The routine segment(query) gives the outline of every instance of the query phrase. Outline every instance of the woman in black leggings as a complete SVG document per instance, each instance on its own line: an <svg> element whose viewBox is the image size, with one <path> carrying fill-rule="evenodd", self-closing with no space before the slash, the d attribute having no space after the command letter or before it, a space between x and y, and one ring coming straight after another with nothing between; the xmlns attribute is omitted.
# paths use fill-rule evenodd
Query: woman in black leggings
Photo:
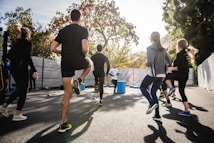
<svg viewBox="0 0 214 143"><path fill-rule="evenodd" d="M182 39L178 41L177 46L179 52L177 54L175 59L173 63L173 66L168 68L168 71L171 71L172 73L167 74L165 82L170 89L169 90L168 96L174 92L175 90L175 89L172 84L171 80L177 80L179 85L178 85L180 96L181 94L182 101L184 105L184 111L180 112L179 111L179 115L184 116L190 116L188 101L185 93L185 89L186 83L188 79L189 71L189 59L187 51L187 47L188 43L185 39Z"/></svg>
<svg viewBox="0 0 214 143"><path fill-rule="evenodd" d="M10 115L7 113L7 109L8 105L18 98L17 107L16 106L16 111L13 116L12 121L19 121L26 120L28 116L24 116L22 113L22 109L24 106L26 98L28 86L28 80L29 76L28 71L28 65L33 71L33 78L36 79L38 78L38 74L33 63L31 56L32 44L30 41L31 37L31 33L29 29L27 27L23 27L19 30L21 30L21 38L16 41L12 47L8 55L8 57L10 60L11 64L10 71L15 81L16 85L16 90L2 106L4 108L2 108L4 113Z"/></svg>

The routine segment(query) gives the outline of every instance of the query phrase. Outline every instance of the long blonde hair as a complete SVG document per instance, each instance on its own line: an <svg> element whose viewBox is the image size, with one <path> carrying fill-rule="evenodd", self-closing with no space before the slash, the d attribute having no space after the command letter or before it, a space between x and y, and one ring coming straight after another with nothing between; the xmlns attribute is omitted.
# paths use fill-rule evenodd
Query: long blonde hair
<svg viewBox="0 0 214 143"><path fill-rule="evenodd" d="M27 34L31 34L31 33L30 29L26 27L22 27L22 25L20 24L15 24L14 27L15 32L19 35L18 37L22 38L26 38Z"/></svg>

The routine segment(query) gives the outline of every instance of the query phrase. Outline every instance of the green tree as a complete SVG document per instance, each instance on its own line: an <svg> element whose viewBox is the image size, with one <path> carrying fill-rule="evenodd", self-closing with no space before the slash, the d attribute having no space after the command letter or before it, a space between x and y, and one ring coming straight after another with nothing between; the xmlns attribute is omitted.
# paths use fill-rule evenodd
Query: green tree
<svg viewBox="0 0 214 143"><path fill-rule="evenodd" d="M196 63L197 65L203 62L214 50L213 44L214 44L214 8L213 10L214 5L214 1L210 0L187 0L189 1L183 0L167 0L164 4L163 11L164 9L163 19L167 24L166 29L170 32L171 36L175 39L183 37L187 39L190 42L188 43L192 45L196 48L199 49L199 53L196 56Z"/></svg>
<svg viewBox="0 0 214 143"><path fill-rule="evenodd" d="M14 29L16 24L20 24L27 27L31 30L31 34L33 46L33 51L32 55L41 57L50 58L51 53L50 52L49 47L51 39L50 39L48 31L44 31L43 27L38 23L33 23L32 15L31 10L30 8L25 10L23 7L17 7L14 12L6 12L4 17L1 17L0 20L1 22L4 21L7 27L7 30L9 34L9 43L13 44L12 43L17 39L19 34L16 31L16 29Z"/></svg>
<svg viewBox="0 0 214 143"><path fill-rule="evenodd" d="M89 36L89 40L91 44L89 45L95 47L90 47L90 49L94 49L89 54L93 54L96 44L102 44L104 48L104 52L110 59L113 64L118 63L119 66L124 67L128 66L127 63L131 50L133 44L137 45L139 39L135 32L135 26L131 23L127 22L126 19L121 17L119 12L119 8L115 6L115 2L112 0L111 1L107 0L83 0L79 3L73 3L67 10L68 14L66 15L57 11L57 15L53 18L50 24L50 31L53 35L57 34L58 30L60 29L70 22L70 13L72 9L76 8L80 10L82 14L82 22L81 24L85 26L88 30L90 35Z"/></svg>

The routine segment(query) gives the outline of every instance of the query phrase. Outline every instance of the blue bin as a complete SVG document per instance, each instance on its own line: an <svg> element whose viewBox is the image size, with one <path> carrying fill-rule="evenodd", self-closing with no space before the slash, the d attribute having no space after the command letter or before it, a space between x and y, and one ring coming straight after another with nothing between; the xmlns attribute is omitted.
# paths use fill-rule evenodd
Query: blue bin
<svg viewBox="0 0 214 143"><path fill-rule="evenodd" d="M82 91L85 90L85 83L81 83L80 88Z"/></svg>
<svg viewBox="0 0 214 143"><path fill-rule="evenodd" d="M126 86L126 82L124 81L118 81L117 84L117 93L120 94L124 94L125 92Z"/></svg>

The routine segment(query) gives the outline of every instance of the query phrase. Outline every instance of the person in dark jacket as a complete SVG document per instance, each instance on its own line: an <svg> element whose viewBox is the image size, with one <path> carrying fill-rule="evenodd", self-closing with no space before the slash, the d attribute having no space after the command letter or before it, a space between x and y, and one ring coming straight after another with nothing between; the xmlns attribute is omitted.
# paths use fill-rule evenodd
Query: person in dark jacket
<svg viewBox="0 0 214 143"><path fill-rule="evenodd" d="M2 105L5 101L5 95L7 92L9 88L8 89L9 78L8 71L6 66L3 61L0 60L0 105ZM2 112L2 114L3 116L8 117L8 114L4 114L4 112Z"/></svg>
<svg viewBox="0 0 214 143"><path fill-rule="evenodd" d="M98 87L100 94L100 106L102 106L103 92L103 86L105 79L105 74L107 77L109 72L110 66L108 57L103 54L102 51L103 48L101 44L97 45L97 54L96 52L93 56L92 54L91 60L93 61L94 65L94 69L93 73L95 78L95 89L98 85ZM105 72L104 65L106 64L107 65L106 74Z"/></svg>
<svg viewBox="0 0 214 143"><path fill-rule="evenodd" d="M31 31L26 27L22 27L21 29L20 27L21 33L21 38L17 40L11 48L11 49L8 54L8 57L10 61L10 71L15 81L17 89L16 90L6 101L2 106L3 107L3 111L6 116L7 113L8 115L7 110L8 105L18 98L17 107L16 106L16 111L13 116L12 121L19 121L26 120L27 116L22 115L22 110L24 106L26 98L28 87L28 81L29 76L28 71L28 65L33 71L33 77L34 79L38 79L38 74L31 57L32 45L31 40L30 42L31 36Z"/></svg>
<svg viewBox="0 0 214 143"><path fill-rule="evenodd" d="M185 89L186 83L188 79L189 71L189 56L187 52L187 49L188 43L186 39L179 39L177 43L177 47L179 52L177 54L175 59L173 63L173 66L169 67L168 66L168 71L172 72L168 74L167 75L165 81L165 82L169 88L169 91L167 95L169 96L175 91L175 87L172 84L171 80L177 80L179 85L178 85L180 96L181 94L182 101L184 105L184 111L178 113L179 115L184 116L190 116L188 101L185 93Z"/></svg>

